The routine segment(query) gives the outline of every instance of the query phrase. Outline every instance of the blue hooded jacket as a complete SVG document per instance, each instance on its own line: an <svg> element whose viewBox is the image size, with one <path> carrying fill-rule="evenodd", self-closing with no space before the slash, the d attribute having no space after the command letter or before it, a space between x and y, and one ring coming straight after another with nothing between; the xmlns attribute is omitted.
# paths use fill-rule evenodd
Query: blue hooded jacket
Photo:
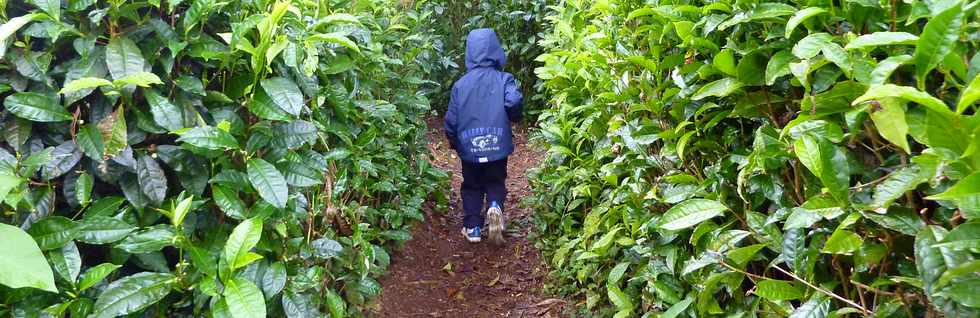
<svg viewBox="0 0 980 318"><path fill-rule="evenodd" d="M506 61L506 55L494 31L490 29L478 29L470 32L467 38L465 62L467 71L453 86L444 124L446 136L463 161L477 163L489 162L504 159L514 151L510 122L521 120L523 98L511 73L501 71Z"/></svg>

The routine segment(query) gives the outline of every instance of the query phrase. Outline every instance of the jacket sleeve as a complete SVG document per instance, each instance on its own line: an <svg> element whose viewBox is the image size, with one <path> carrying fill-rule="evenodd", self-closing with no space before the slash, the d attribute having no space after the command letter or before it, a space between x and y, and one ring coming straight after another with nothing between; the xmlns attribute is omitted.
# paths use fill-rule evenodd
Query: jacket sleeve
<svg viewBox="0 0 980 318"><path fill-rule="evenodd" d="M504 93L504 103L507 114L510 121L514 122L521 121L523 114L523 97L512 74L506 74Z"/></svg>
<svg viewBox="0 0 980 318"><path fill-rule="evenodd" d="M457 133L457 119L458 109L455 93L456 91L455 86L451 91L448 105L444 120L444 131L451 148L459 152L458 146Z"/></svg>

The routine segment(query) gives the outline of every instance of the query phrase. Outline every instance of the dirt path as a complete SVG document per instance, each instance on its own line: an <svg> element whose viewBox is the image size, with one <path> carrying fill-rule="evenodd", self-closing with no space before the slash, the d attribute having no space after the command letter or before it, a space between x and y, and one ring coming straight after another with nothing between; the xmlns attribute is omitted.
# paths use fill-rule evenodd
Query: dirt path
<svg viewBox="0 0 980 318"><path fill-rule="evenodd" d="M384 289L373 317L557 317L561 301L544 297L539 293L546 270L540 265L538 252L527 237L531 222L531 211L517 203L530 194L530 188L527 181L527 170L537 165L541 154L528 146L526 128L515 128L514 141L517 149L509 160L507 185L509 193L505 214L508 228L506 245L496 246L488 243L470 244L460 234L462 213L458 190L462 180L459 162L443 137L440 118L430 118L429 123L429 146L435 157L433 164L451 173L453 190L450 199L450 209L447 213L434 212L427 208L426 221L415 228L413 237L402 250L394 254L389 274L380 281Z"/></svg>

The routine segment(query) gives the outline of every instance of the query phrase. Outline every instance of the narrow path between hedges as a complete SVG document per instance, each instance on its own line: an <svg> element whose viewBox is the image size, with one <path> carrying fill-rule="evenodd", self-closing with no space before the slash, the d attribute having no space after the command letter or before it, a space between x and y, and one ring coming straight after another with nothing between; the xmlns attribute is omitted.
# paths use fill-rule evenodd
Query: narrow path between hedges
<svg viewBox="0 0 980 318"><path fill-rule="evenodd" d="M434 211L434 204L426 202L426 220L415 228L412 239L399 251L394 253L389 273L380 280L384 289L371 316L380 317L558 317L564 302L543 296L541 289L546 270L539 261L539 254L527 236L531 226L531 210L518 203L531 193L527 178L527 170L537 165L543 152L530 148L527 142L527 127L514 128L516 150L509 160L507 185L509 193L505 214L508 228L506 245L496 246L489 243L469 244L460 234L462 210L458 190L462 180L459 161L443 136L440 118L429 118L428 123L429 148L434 156L433 164L450 173L452 179L448 212Z"/></svg>

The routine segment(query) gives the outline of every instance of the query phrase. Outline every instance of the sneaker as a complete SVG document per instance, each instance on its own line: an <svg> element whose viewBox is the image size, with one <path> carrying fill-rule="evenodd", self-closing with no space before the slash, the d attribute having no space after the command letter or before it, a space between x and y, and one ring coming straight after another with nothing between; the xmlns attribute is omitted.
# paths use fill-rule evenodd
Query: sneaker
<svg viewBox="0 0 980 318"><path fill-rule="evenodd" d="M495 244L503 244L504 242L503 233L505 229L505 223L503 214L501 208L496 201L492 201L490 207L487 212L488 234L491 242Z"/></svg>
<svg viewBox="0 0 980 318"><path fill-rule="evenodd" d="M469 229L464 227L461 232L468 241L472 243L477 243L481 241L481 231L480 227L469 228Z"/></svg>

